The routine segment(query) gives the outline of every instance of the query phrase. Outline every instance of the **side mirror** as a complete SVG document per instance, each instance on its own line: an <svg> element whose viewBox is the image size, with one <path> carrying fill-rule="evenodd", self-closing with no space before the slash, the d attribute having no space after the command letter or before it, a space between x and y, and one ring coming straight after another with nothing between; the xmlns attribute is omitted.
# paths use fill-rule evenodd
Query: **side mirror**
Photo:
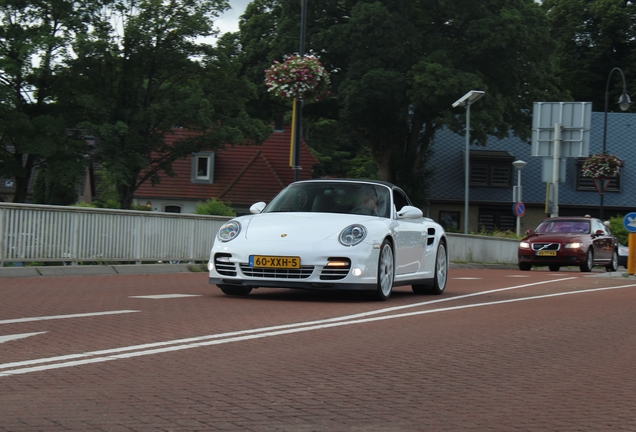
<svg viewBox="0 0 636 432"><path fill-rule="evenodd" d="M605 232L602 230L597 230L594 234L594 236L601 236L605 235Z"/></svg>
<svg viewBox="0 0 636 432"><path fill-rule="evenodd" d="M525 234L528 235L532 234L533 232L533 230L529 229L527 230L526 230Z"/></svg>
<svg viewBox="0 0 636 432"><path fill-rule="evenodd" d="M265 208L266 204L265 202L257 202L250 207L250 213L255 214L260 214L263 210Z"/></svg>
<svg viewBox="0 0 636 432"><path fill-rule="evenodd" d="M397 214L398 219L405 218L411 219L415 219L422 218L423 216L423 212L418 208L413 206L409 206L407 205L402 208Z"/></svg>

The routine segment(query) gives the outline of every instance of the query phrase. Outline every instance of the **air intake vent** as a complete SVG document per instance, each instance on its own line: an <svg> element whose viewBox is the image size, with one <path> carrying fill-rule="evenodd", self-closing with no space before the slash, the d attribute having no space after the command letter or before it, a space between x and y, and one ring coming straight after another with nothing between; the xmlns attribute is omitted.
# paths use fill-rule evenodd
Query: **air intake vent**
<svg viewBox="0 0 636 432"><path fill-rule="evenodd" d="M217 253L214 258L214 265L216 270L220 275L227 276L236 276L237 274L236 268L235 264L230 261L231 255L224 253Z"/></svg>
<svg viewBox="0 0 636 432"><path fill-rule="evenodd" d="M315 267L312 266L303 266L299 269L285 269L265 268L251 267L247 264L240 264L241 271L245 276L265 278L286 279L305 279L311 276Z"/></svg>
<svg viewBox="0 0 636 432"><path fill-rule="evenodd" d="M346 277L350 270L351 264L350 260L347 258L329 258L328 263L323 269L320 276L320 280L340 280Z"/></svg>

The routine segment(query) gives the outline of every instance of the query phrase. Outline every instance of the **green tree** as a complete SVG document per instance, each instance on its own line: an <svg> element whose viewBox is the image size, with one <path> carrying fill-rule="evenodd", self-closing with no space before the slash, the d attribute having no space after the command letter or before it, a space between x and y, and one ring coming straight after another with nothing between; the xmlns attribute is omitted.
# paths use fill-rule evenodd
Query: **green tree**
<svg viewBox="0 0 636 432"><path fill-rule="evenodd" d="M91 4L60 0L40 1L4 0L0 6L0 176L16 179L14 202L25 202L29 183L35 168L46 158L55 155L58 160L64 155L68 155L67 148L79 146L67 133L63 116L57 107L54 90L58 78L56 66L65 54L72 35L85 29L84 25L85 17L92 11ZM70 155L71 159L76 159L75 155Z"/></svg>
<svg viewBox="0 0 636 432"><path fill-rule="evenodd" d="M555 78L554 44L550 39L548 22L539 5L532 0L461 0L442 2L432 0L354 1L329 0L322 2L309 2L307 48L319 53L323 62L332 72L333 89L337 104L325 101L323 117L338 120L349 134L354 133L371 151L380 178L401 184L419 204L423 201L426 184L426 158L434 148L435 133L443 126L460 133L464 130L465 109L450 109L453 102L470 90L485 90L487 95L471 112L471 138L484 145L488 135L503 137L511 132L525 139L529 138L532 103L536 101L560 100L561 96ZM296 49L299 31L299 8L295 1L257 0L247 10L240 28L245 52L246 74L256 82L256 71L276 57Z"/></svg>
<svg viewBox="0 0 636 432"><path fill-rule="evenodd" d="M200 40L214 34L213 20L229 6L225 0L174 0L167 2L156 0L116 0L102 8L93 21L89 32L78 36L73 44L74 56L66 58L68 80L64 86L66 108L81 125L98 139L93 156L108 172L116 189L121 208L130 208L135 190L145 181L158 182L162 175L173 175L172 162L203 148L213 149L226 144L242 144L247 140L258 142L266 138L270 130L260 121L250 118L242 107L252 95L251 85L245 80L237 79L232 58L233 46L221 45L216 49ZM179 128L196 132L170 145L166 145L166 137Z"/></svg>
<svg viewBox="0 0 636 432"><path fill-rule="evenodd" d="M636 94L636 41L633 36L636 32L636 4L630 0L545 0L542 5L548 16L551 26L551 35L557 42L558 75L565 90L577 101L591 101L595 111L603 111L605 102L605 89L610 72L615 67L620 67L624 72L628 85L627 89L632 95ZM610 111L619 110L615 103L622 92L622 84L619 72L615 73L609 88L609 102L608 107Z"/></svg>

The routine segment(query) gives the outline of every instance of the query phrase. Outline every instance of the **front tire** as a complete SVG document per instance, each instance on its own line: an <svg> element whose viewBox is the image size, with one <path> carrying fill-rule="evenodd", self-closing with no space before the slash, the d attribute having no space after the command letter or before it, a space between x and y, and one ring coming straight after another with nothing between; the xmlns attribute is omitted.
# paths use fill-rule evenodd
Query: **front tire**
<svg viewBox="0 0 636 432"><path fill-rule="evenodd" d="M252 291L252 287L237 286L231 285L217 285L221 290L224 294L234 296L246 296Z"/></svg>
<svg viewBox="0 0 636 432"><path fill-rule="evenodd" d="M391 296L394 279L394 256L392 247L389 241L385 240L382 244L378 264L377 286L375 294L375 299L382 301L386 300Z"/></svg>
<svg viewBox="0 0 636 432"><path fill-rule="evenodd" d="M527 263L521 263L520 261L519 265L519 269L522 271L530 271L532 266L531 264Z"/></svg>
<svg viewBox="0 0 636 432"><path fill-rule="evenodd" d="M580 266L580 271L583 272L591 272L593 267L593 252L591 248L587 251L585 262L584 264Z"/></svg>
<svg viewBox="0 0 636 432"><path fill-rule="evenodd" d="M616 249L612 252L612 257L610 263L606 268L607 272L616 272L618 268L618 253Z"/></svg>

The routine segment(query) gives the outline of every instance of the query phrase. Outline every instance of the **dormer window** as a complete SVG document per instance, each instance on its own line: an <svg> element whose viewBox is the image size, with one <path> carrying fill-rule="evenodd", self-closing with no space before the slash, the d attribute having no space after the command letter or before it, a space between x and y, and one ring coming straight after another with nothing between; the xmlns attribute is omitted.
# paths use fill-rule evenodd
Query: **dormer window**
<svg viewBox="0 0 636 432"><path fill-rule="evenodd" d="M213 184L214 162L214 152L200 152L198 153L194 153L192 157L192 164L191 179L192 183Z"/></svg>

